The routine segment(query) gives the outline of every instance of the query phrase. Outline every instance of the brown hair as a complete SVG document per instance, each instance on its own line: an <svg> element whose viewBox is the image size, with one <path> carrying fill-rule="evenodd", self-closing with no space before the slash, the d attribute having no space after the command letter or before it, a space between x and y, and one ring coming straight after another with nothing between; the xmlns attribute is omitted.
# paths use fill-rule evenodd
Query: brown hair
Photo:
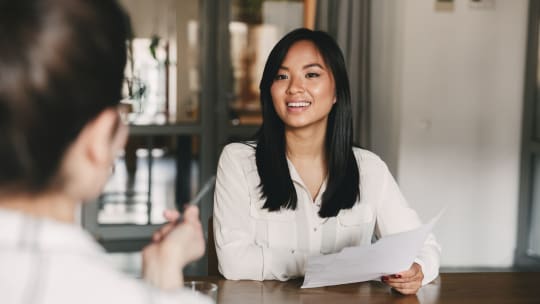
<svg viewBox="0 0 540 304"><path fill-rule="evenodd" d="M30 0L2 1L0 3L0 187L15 187L23 191L37 193L47 188L56 175L65 152L84 126L106 108L115 106L119 103L126 59L126 42L129 32L129 19L115 0Z"/></svg>

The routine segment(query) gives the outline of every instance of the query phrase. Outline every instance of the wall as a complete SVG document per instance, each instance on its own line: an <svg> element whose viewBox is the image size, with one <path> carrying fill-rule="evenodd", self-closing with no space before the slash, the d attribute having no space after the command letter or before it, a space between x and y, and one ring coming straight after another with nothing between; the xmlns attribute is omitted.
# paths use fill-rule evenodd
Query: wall
<svg viewBox="0 0 540 304"><path fill-rule="evenodd" d="M443 248L442 266L465 266L506 267L511 265L516 244L520 140L526 40L527 0L496 1L494 9L471 9L468 0L456 0L454 10L450 12L435 12L433 0L373 1L372 85L373 115L372 135L375 152L388 159L390 168L396 176L404 194L425 221L446 206L445 214L434 230Z"/></svg>

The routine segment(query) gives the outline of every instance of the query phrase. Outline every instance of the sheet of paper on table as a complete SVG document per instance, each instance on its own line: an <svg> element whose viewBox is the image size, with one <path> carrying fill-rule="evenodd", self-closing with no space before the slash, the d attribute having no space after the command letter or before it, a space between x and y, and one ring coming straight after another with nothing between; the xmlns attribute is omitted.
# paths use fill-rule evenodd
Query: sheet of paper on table
<svg viewBox="0 0 540 304"><path fill-rule="evenodd" d="M394 274L409 269L422 247L427 237L438 219L439 219L443 212L442 210L437 216L427 223L414 230L409 231L386 236L373 244L354 247L347 247L337 253L319 256L308 257L305 269L305 276L302 288L311 288L375 280L379 280L381 276L385 275Z"/></svg>

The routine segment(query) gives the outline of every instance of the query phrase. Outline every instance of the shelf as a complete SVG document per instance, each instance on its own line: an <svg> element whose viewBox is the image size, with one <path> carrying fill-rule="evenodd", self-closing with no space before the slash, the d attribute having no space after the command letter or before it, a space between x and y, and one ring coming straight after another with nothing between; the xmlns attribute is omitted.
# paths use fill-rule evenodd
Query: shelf
<svg viewBox="0 0 540 304"><path fill-rule="evenodd" d="M198 124L169 124L165 125L129 125L130 135L185 135L202 134L202 127ZM239 137L251 137L257 132L260 127L259 125L230 125L226 128L228 136Z"/></svg>
<svg viewBox="0 0 540 304"><path fill-rule="evenodd" d="M129 127L130 135L185 135L200 134L202 130L201 124L165 124L161 125L130 125Z"/></svg>

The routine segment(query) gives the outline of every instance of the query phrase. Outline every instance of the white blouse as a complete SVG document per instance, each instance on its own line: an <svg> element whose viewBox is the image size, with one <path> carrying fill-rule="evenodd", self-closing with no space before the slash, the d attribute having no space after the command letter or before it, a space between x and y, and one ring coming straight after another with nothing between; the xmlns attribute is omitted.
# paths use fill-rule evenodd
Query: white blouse
<svg viewBox="0 0 540 304"><path fill-rule="evenodd" d="M371 244L373 236L378 237L414 229L420 226L421 222L416 212L407 204L386 165L378 156L366 150L354 148L354 152L360 172L360 199L352 209L341 210L335 218L320 218L318 214L320 207L322 196L326 188L326 182L322 185L318 195L314 200L291 162L287 161L291 177L297 193L298 201L296 210L283 209L278 212L270 212L262 208L265 202L258 187L260 180L256 167L255 148L238 142L226 146L221 155L218 166L214 205L214 232L220 272L228 279L237 280L241 279L262 280L268 279L283 280L304 275L305 257L337 252L346 247ZM424 276L423 284L427 284L438 276L440 248L433 235L429 235L415 262L421 265Z"/></svg>
<svg viewBox="0 0 540 304"><path fill-rule="evenodd" d="M136 304L207 304L214 303L209 298L197 295L183 288L173 291L162 291L127 275L114 268L101 248L88 233L77 226L25 215L21 213L0 208L0 304L20 303L69 304L75 303L84 304L110 303L115 304L123 303Z"/></svg>

